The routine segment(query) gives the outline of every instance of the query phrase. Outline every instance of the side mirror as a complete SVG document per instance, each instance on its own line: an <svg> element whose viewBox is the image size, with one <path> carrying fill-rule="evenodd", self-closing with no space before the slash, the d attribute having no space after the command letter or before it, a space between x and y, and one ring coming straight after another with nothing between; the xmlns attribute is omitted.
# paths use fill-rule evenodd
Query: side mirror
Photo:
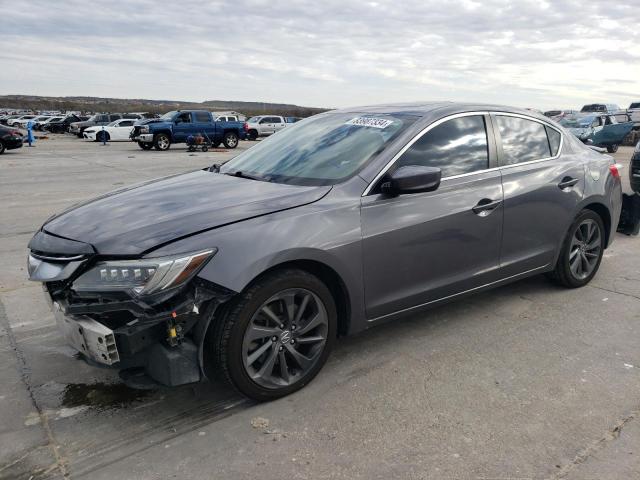
<svg viewBox="0 0 640 480"><path fill-rule="evenodd" d="M440 168L420 166L405 166L399 168L389 175L385 176L381 188L381 192L388 195L395 196L399 195L433 191L439 187L442 175Z"/></svg>

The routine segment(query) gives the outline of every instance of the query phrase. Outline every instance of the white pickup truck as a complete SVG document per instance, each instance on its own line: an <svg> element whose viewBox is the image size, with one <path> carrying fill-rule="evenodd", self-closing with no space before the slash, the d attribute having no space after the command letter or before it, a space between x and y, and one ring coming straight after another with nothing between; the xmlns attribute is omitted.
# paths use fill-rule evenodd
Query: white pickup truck
<svg viewBox="0 0 640 480"><path fill-rule="evenodd" d="M255 116L246 121L248 125L247 138L250 140L255 140L259 137L263 137L271 135L285 128L287 124L284 117L272 115L264 115L260 116Z"/></svg>

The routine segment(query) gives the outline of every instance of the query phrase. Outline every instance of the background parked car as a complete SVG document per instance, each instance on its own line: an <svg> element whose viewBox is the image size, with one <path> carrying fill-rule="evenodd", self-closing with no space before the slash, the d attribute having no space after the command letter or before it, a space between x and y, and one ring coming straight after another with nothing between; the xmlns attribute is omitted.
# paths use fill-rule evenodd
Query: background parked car
<svg viewBox="0 0 640 480"><path fill-rule="evenodd" d="M64 120L64 116L52 116L50 117L49 117L44 120L35 122L34 127L35 130L44 130L46 125L52 122L56 122Z"/></svg>
<svg viewBox="0 0 640 480"><path fill-rule="evenodd" d="M14 128L4 127L6 126L0 126L0 155L6 150L21 148L23 144L23 138L21 133Z"/></svg>
<svg viewBox="0 0 640 480"><path fill-rule="evenodd" d="M544 112L544 116L545 116L552 119L556 121L558 121L564 118L575 115L579 113L577 110L552 110Z"/></svg>
<svg viewBox="0 0 640 480"><path fill-rule="evenodd" d="M285 128L287 124L283 116L262 115L264 116L257 116L250 118L247 122L248 127L247 136L249 140L254 140L259 137L263 137L271 135Z"/></svg>
<svg viewBox="0 0 640 480"><path fill-rule="evenodd" d="M84 116L79 116L74 114L66 117L59 121L52 121L44 125L43 129L48 131L52 133L63 133L68 132L71 124L75 122L82 122L88 120L88 117Z"/></svg>
<svg viewBox="0 0 640 480"><path fill-rule="evenodd" d="M18 123L23 120L29 120L33 119L37 116L35 115L22 115L17 117L9 119L8 118L6 125L9 126L14 126Z"/></svg>
<svg viewBox="0 0 640 480"><path fill-rule="evenodd" d="M563 119L560 124L569 130L584 143L600 147L606 148L609 153L615 153L623 140L632 129L634 125L630 122L619 123L615 115L603 114L596 114L592 115L584 115L579 117Z"/></svg>
<svg viewBox="0 0 640 480"><path fill-rule="evenodd" d="M75 122L71 123L69 128L69 132L78 136L78 138L83 138L83 133L85 129L93 126L100 125L107 125L113 121L121 119L123 115L115 113L117 114L97 114L91 117L87 121Z"/></svg>
<svg viewBox="0 0 640 480"><path fill-rule="evenodd" d="M216 121L210 111L200 110L184 110L182 111L172 111L167 113L157 121L135 126L131 136L132 140L137 142L142 150L148 150L154 147L162 151L169 149L172 143L186 143L188 136L206 135L212 143L214 148L223 143L227 149L237 147L239 140L245 139L248 126L245 122L221 121Z"/></svg>
<svg viewBox="0 0 640 480"><path fill-rule="evenodd" d="M607 113L611 114L619 112L622 109L616 104L601 104L595 103L597 104L590 104L584 105L580 111L582 113Z"/></svg>
<svg viewBox="0 0 640 480"><path fill-rule="evenodd" d="M95 126L84 129L83 136L86 140L98 141L129 141L136 119L119 119L105 126Z"/></svg>

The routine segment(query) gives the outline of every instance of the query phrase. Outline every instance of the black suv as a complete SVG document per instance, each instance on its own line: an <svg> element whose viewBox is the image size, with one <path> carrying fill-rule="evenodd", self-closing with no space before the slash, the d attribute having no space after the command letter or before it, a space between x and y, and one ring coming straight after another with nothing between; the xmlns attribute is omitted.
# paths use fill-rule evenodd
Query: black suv
<svg viewBox="0 0 640 480"><path fill-rule="evenodd" d="M56 122L52 122L45 124L43 128L48 131L52 133L66 133L69 129L71 123L85 121L90 117L74 115L70 115L62 120Z"/></svg>
<svg viewBox="0 0 640 480"><path fill-rule="evenodd" d="M6 150L14 149L22 147L23 143L23 138L20 132L19 132L14 128L4 126L0 126L0 155Z"/></svg>

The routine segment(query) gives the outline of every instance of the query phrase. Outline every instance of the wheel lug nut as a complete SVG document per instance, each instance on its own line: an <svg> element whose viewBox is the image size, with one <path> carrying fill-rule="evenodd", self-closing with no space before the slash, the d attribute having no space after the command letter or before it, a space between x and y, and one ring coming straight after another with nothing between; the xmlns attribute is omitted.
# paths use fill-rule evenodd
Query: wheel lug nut
<svg viewBox="0 0 640 480"><path fill-rule="evenodd" d="M296 325L292 325L291 328L291 330L295 330L296 329Z"/></svg>
<svg viewBox="0 0 640 480"><path fill-rule="evenodd" d="M283 347L281 345L279 348L279 351L283 351Z"/></svg>
<svg viewBox="0 0 640 480"><path fill-rule="evenodd" d="M294 338L293 340L292 338L290 341L291 344L294 344L295 342Z"/></svg>
<svg viewBox="0 0 640 480"><path fill-rule="evenodd" d="M273 336L272 339L273 342L276 342L277 341L277 337L275 336Z"/></svg>
<svg viewBox="0 0 640 480"><path fill-rule="evenodd" d="M280 324L279 327L280 329L284 329L285 325L284 327L284 324Z"/></svg>

